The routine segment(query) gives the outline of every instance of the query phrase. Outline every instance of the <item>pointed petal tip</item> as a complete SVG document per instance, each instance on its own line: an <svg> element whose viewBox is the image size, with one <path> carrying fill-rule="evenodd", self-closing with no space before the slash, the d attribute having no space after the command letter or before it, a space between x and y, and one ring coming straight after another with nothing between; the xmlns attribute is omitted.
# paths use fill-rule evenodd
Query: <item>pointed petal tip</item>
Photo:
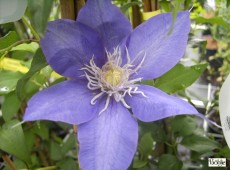
<svg viewBox="0 0 230 170"><path fill-rule="evenodd" d="M46 89L41 91L36 94L29 100L23 120L26 121L44 120L57 121L63 122L71 124L80 124L88 121L94 118L98 113L98 109L101 109L100 105L99 107L100 101L94 105L89 104L91 99L92 99L93 95L90 90L87 89L87 83L83 81L82 82L69 80L52 86Z"/></svg>
<svg viewBox="0 0 230 170"><path fill-rule="evenodd" d="M132 32L127 41L127 45L132 61L142 51L146 52L146 57L141 67L138 71L138 75L134 75L133 78L137 78L139 76L143 77L143 80L148 80L156 78L162 75L176 65L183 56L186 48L188 37L190 30L190 26L191 22L189 16L190 15L188 11L179 12L175 21L171 34L169 34L172 24L173 19L172 17L172 13L166 13L160 14L148 20L139 26ZM138 59L133 63L138 66L140 59Z"/></svg>
<svg viewBox="0 0 230 170"><path fill-rule="evenodd" d="M148 98L144 97L143 96L138 94L131 97L128 96L126 99L128 103L131 107L134 114L138 119L145 122L149 122L158 120L166 118L172 116L185 114L192 115L199 115L198 111L191 105L187 102L183 100L173 96L171 96L167 94L160 90L150 86L145 85L141 85L140 87L139 85L139 90L143 92Z"/></svg>
<svg viewBox="0 0 230 170"><path fill-rule="evenodd" d="M104 47L101 38L97 32L91 28L81 23L71 20L62 19L49 22L45 34L44 38L41 39L40 44L47 61L55 71L64 76L73 78L77 78L83 73L79 69L83 67L84 64L89 63L89 62L93 55L96 59L96 64L100 65L104 64L105 60L104 55Z"/></svg>
<svg viewBox="0 0 230 170"><path fill-rule="evenodd" d="M138 126L136 121L131 115L127 109L120 103L118 103L113 100L110 104L107 110L97 117L91 121L78 126L78 138L80 145L79 157L80 163L82 169L105 170L121 170L128 169L129 165L130 165L136 150L138 138Z"/></svg>
<svg viewBox="0 0 230 170"><path fill-rule="evenodd" d="M105 48L109 51L113 51L113 48L117 47L122 41L124 39L131 33L132 29L131 23L125 15L123 15L119 8L111 3L111 0L89 0L83 8L79 12L77 21L78 21L92 28L98 32L103 40Z"/></svg>

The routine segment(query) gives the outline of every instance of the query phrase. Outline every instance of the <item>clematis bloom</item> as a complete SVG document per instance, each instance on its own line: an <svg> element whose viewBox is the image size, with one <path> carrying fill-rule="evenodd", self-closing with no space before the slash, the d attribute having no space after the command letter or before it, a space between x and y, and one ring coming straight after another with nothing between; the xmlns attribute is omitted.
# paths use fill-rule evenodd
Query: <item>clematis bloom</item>
<svg viewBox="0 0 230 170"><path fill-rule="evenodd" d="M63 19L49 22L45 35L40 44L47 61L56 72L70 79L48 88L34 95L30 100L24 116L24 121L45 120L59 121L78 125L78 138L80 147L79 154L80 167L84 170L123 170L127 169L131 162L137 147L138 135L138 128L137 119L146 122L154 121L171 116L183 114L192 114L199 115L195 108L186 102L178 98L169 95L153 87L139 84L138 83L142 81L156 78L162 75L173 67L180 59L184 54L190 29L189 11L179 12L176 19L172 33L168 35L172 22L172 17L171 13L166 13L155 16L142 24L132 31L131 25L127 18L123 15L117 7L112 4L110 0L88 0L86 4L81 10L76 21Z"/></svg>

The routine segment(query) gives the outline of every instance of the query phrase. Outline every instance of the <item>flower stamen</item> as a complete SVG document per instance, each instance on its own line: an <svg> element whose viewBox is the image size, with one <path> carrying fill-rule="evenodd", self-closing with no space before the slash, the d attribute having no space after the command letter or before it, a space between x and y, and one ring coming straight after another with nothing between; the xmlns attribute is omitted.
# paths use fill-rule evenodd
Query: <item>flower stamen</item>
<svg viewBox="0 0 230 170"><path fill-rule="evenodd" d="M85 76L88 81L87 87L91 90L100 90L101 91L92 98L91 103L92 105L96 104L97 100L106 93L107 96L104 108L99 112L99 115L107 109L109 105L110 99L112 96L116 102L120 102L128 109L132 108L126 103L124 97L128 94L131 98L133 94L140 94L145 97L147 97L142 91L138 90L138 84L135 84L143 79L141 77L139 78L131 79L131 75L137 72L142 66L146 56L146 52L137 66L133 64L135 60L141 56L142 52L138 53L138 55L131 62L131 59L127 47L126 49L127 63L122 66L122 62L121 51L119 47L115 48L113 53L109 53L106 49L107 61L101 68L97 67L94 61L94 57L90 60L89 65L84 65L86 66L80 69L84 71Z"/></svg>
<svg viewBox="0 0 230 170"><path fill-rule="evenodd" d="M108 95L106 100L104 108L99 112L99 115L105 111L108 107L110 100L110 96Z"/></svg>
<svg viewBox="0 0 230 170"><path fill-rule="evenodd" d="M97 104L96 103L96 100L101 97L104 93L105 92L102 92L98 94L92 98L91 103L93 105Z"/></svg>

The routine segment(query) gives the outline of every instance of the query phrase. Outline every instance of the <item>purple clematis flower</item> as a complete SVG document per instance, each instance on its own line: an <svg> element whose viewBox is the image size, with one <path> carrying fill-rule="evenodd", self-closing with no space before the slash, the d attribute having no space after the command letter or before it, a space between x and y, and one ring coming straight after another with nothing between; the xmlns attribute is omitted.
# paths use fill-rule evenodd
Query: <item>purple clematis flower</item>
<svg viewBox="0 0 230 170"><path fill-rule="evenodd" d="M44 37L41 41L41 47L46 57L47 61L55 71L62 75L71 79L45 89L33 96L29 102L24 117L24 121L45 120L59 121L78 125L78 138L80 145L79 158L80 164L83 170L123 170L127 169L131 162L137 147L138 135L138 125L136 119L146 122L154 121L171 116L183 114L192 114L199 115L195 108L186 102L175 97L168 95L160 90L150 86L137 84L143 80L147 80L157 78L172 68L180 59L183 55L186 47L190 27L189 12L187 11L178 13L172 33L168 35L172 21L172 17L171 13L166 13L158 15L150 19L132 31L130 22L119 10L116 6L112 5L111 0L88 0L86 4L79 13L77 21L63 19L54 21L49 23Z"/></svg>

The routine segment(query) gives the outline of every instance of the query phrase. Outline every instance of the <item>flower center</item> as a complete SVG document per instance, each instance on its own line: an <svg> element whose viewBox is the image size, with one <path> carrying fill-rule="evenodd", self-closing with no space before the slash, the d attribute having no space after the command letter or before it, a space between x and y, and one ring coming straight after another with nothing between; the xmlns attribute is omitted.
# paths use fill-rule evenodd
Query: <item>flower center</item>
<svg viewBox="0 0 230 170"><path fill-rule="evenodd" d="M113 86L115 86L119 84L121 80L121 72L120 70L112 69L110 70L109 70L103 73L105 74L104 77L107 83L108 83Z"/></svg>
<svg viewBox="0 0 230 170"><path fill-rule="evenodd" d="M85 76L88 81L87 88L93 91L97 90L96 95L91 99L91 104L94 105L98 99L104 95L107 95L107 97L104 108L100 111L99 115L100 114L105 111L108 107L111 97L113 97L117 102L121 102L126 108L130 109L130 106L125 102L124 98L127 93L130 97L134 94L140 94L146 97L144 93L138 90L138 86L137 82L140 82L142 78L137 78L133 79L129 78L140 69L144 61L145 55L139 64L135 66L131 64L135 59L131 62L127 49L126 48L127 62L125 65L121 66L122 64L121 52L119 47L115 48L113 53L106 52L107 54L107 63L101 68L97 67L95 63L93 58L90 60L89 65L85 65L81 70L85 70Z"/></svg>

